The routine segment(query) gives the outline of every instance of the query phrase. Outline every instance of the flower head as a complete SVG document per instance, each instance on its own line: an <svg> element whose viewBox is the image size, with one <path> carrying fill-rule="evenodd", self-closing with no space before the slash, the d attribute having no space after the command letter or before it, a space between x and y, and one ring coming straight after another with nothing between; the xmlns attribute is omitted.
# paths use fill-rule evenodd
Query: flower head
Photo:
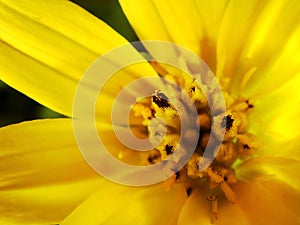
<svg viewBox="0 0 300 225"><path fill-rule="evenodd" d="M84 224L255 224L299 224L299 177L296 170L300 167L298 150L299 124L298 116L300 96L297 89L300 79L299 38L300 34L299 5L297 1L183 1L132 1L120 0L122 8L144 47L141 52L105 24L74 4L61 0L46 1L39 0L29 5L25 0L15 2L0 0L1 18L0 47L2 54L0 61L0 77L3 81L41 103L73 119L38 120L0 128L0 158L1 162L0 197L2 203L0 221L4 224L42 224L57 223L65 225ZM82 120L91 113L88 108L76 107L79 87L83 87L83 99L88 101L92 95L99 92L95 79L83 75L92 71L103 85L101 94L95 100L92 115L103 144L109 147L110 153L123 162L150 167L161 164L168 178L164 182L144 187L135 187L116 184L101 177L90 166L99 163L97 158L85 161L79 150L78 141L74 136L72 124ZM132 99L149 87L156 87L152 95L139 99L129 110L129 127L136 137L148 139L155 147L150 151L137 153L124 146L117 138L111 119L114 111L113 104L119 93L135 80L144 78L144 83L126 94ZM121 64L131 57L140 62L116 71L109 81L104 75L112 66ZM114 167L102 160L100 165L116 178L123 177L130 178L130 172L116 173ZM84 136L85 146L94 147L87 129L83 126L80 134ZM173 43L172 47L161 49L146 40L153 40ZM90 66L98 57L105 55L102 67ZM109 51L125 45L126 52L109 55ZM202 61L195 60L183 49L187 49L209 66L201 69ZM154 73L162 82L148 82L146 78ZM175 169L174 165L183 161L191 150L191 155L181 167ZM166 63L169 59L180 68ZM122 112L123 101L116 112ZM143 179L143 174L135 174L138 179ZM207 154L207 149L212 149L210 158ZM157 88L161 83L163 88Z"/></svg>

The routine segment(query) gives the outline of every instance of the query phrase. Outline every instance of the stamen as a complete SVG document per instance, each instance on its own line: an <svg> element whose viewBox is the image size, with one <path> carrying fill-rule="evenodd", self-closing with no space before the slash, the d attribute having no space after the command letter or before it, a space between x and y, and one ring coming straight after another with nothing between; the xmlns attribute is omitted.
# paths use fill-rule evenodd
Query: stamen
<svg viewBox="0 0 300 225"><path fill-rule="evenodd" d="M169 155L173 153L173 146L167 144L165 147L166 154Z"/></svg>
<svg viewBox="0 0 300 225"><path fill-rule="evenodd" d="M207 200L211 202L212 208L212 214L211 223L214 223L218 218L218 206L217 195L209 195L207 198Z"/></svg>
<svg viewBox="0 0 300 225"><path fill-rule="evenodd" d="M224 129L225 127L228 132L230 129L233 125L234 119L232 119L232 115L226 115L228 116L224 116L222 120L221 125Z"/></svg>
<svg viewBox="0 0 300 225"><path fill-rule="evenodd" d="M221 183L224 181L223 177L218 174L211 169L213 168L208 168L207 171L207 173L212 183L220 184Z"/></svg>
<svg viewBox="0 0 300 225"><path fill-rule="evenodd" d="M192 192L192 188L190 187L189 186L186 190L186 191L188 198L190 196Z"/></svg>
<svg viewBox="0 0 300 225"><path fill-rule="evenodd" d="M250 108L254 108L254 105L249 102L249 100L244 101L247 103L249 109Z"/></svg>
<svg viewBox="0 0 300 225"><path fill-rule="evenodd" d="M235 203L236 201L236 196L235 194L230 187L227 182L223 181L225 182L220 183L220 189L222 190L226 197L231 203Z"/></svg>
<svg viewBox="0 0 300 225"><path fill-rule="evenodd" d="M170 104L167 97L162 93L158 93L157 95L152 96L152 98L153 102L157 104L158 107L163 108L167 108L172 106Z"/></svg>
<svg viewBox="0 0 300 225"><path fill-rule="evenodd" d="M191 195L192 190L198 186L206 182L208 187L216 193L220 199L225 197L230 203L235 203L237 198L231 187L237 180L233 167L245 158L254 157L256 151L260 146L255 137L248 133L248 124L247 117L249 113L254 106L250 100L246 100L242 98L235 99L227 92L222 93L214 91L209 96L212 105L208 105L208 101L204 93L208 90L213 90L205 82L205 78L201 78L203 82L199 84L195 79L187 79L188 76L180 75L181 71L177 74L170 74L171 69L165 70L159 62L150 61L151 65L155 68L159 75L180 85L193 102L198 113L198 120L200 128L200 134L191 130L181 134L181 120L184 122L170 99L176 99L183 102L186 97L180 93L163 93L157 90L146 102L138 103L133 107L134 114L142 122L143 126L147 127L147 133L150 141L157 144L154 150L150 151L146 160L148 164L154 164L170 157L175 163L182 159L189 150L183 144L179 143L181 135L187 139L186 140L199 138L195 151L187 163L180 171L176 172L172 170L165 171L171 177L164 182L164 188L168 190L177 182L181 182L185 185L187 196ZM218 150L212 163L203 171L199 171L199 164L208 160L204 155L209 139L213 146L218 142L222 144ZM211 222L214 223L218 218L218 200L216 194L211 194L206 199L211 202L212 217ZM227 109L225 113L223 109L219 108L221 96L225 98ZM215 110L212 114L210 110L211 106Z"/></svg>
<svg viewBox="0 0 300 225"><path fill-rule="evenodd" d="M151 150L149 154L147 160L150 164L154 164L160 162L161 160L161 155L159 151L157 150Z"/></svg>
<svg viewBox="0 0 300 225"><path fill-rule="evenodd" d="M211 117L205 113L202 113L198 115L198 118L200 129L201 132L206 131L210 131L211 127Z"/></svg>
<svg viewBox="0 0 300 225"><path fill-rule="evenodd" d="M215 160L216 162L221 163L225 165L230 166L238 157L238 153L235 148L233 143L231 142L225 142L227 143L223 143L220 148L217 155L216 154Z"/></svg>

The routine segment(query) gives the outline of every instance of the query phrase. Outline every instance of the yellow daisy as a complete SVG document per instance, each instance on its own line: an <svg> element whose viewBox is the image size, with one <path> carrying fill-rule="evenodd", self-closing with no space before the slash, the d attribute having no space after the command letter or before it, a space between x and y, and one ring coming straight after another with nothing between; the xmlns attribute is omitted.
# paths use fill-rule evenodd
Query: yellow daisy
<svg viewBox="0 0 300 225"><path fill-rule="evenodd" d="M155 40L172 42L188 49L203 59L214 73L222 89L226 104L226 111L210 115L208 104L201 91L205 84L198 84L174 68L152 60L146 61L132 46L127 53L136 56L142 62L120 71L103 90L105 98L96 105L96 122L101 125L98 131L105 145L109 145L112 154L124 161L142 165L155 164L170 155L182 158L173 149L178 140L178 130L177 112L168 100L170 93L155 92L151 98L139 101L132 109L131 124L135 135L152 134L155 118L160 117L167 121L168 128L165 140L153 151L134 154L117 142L108 117L113 100L123 86L137 78L155 74L173 81L186 91L195 104L202 132L195 152L185 166L164 182L144 187L135 187L116 184L101 177L89 166L80 153L74 136L71 118L38 120L9 126L0 129L0 218L1 224L60 224L64 225L85 224L150 224L300 224L300 197L298 139L300 135L298 118L300 98L298 87L300 80L300 19L300 6L296 0L258 1L199 1L195 0L179 1L133 1L120 0L121 6L140 40ZM99 57L115 48L128 44L126 40L105 24L74 4L63 0L38 0L31 3L24 1L0 0L0 50L0 78L9 85L48 107L72 118L73 103L78 83L88 67ZM204 170L199 171L199 163L203 161L208 135L222 144L212 164ZM190 69L189 62L185 55L171 48L171 55ZM225 130L224 139L210 128L221 125ZM87 95L95 86L93 79L84 83ZM145 45L153 59L160 51L154 51ZM218 106L218 97L213 97L214 107ZM113 63L119 63L117 56Z"/></svg>

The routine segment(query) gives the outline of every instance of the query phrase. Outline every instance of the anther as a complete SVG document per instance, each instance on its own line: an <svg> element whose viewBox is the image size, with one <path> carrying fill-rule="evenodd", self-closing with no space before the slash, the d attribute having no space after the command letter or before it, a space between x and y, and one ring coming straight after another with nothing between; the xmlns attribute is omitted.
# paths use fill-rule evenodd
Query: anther
<svg viewBox="0 0 300 225"><path fill-rule="evenodd" d="M170 103L169 103L168 99L167 99L157 96L153 95L155 96L152 96L152 99L155 104L159 107L162 108L166 108L170 107Z"/></svg>
<svg viewBox="0 0 300 225"><path fill-rule="evenodd" d="M249 102L249 100L244 101L247 103L249 109L250 108L254 108L254 105Z"/></svg>
<svg viewBox="0 0 300 225"><path fill-rule="evenodd" d="M189 186L186 190L186 191L188 198L190 196L192 192L192 188L190 187Z"/></svg>
<svg viewBox="0 0 300 225"><path fill-rule="evenodd" d="M225 127L228 132L230 129L233 125L234 119L232 119L232 115L226 115L228 116L224 116L222 120L221 125L224 129Z"/></svg>
<svg viewBox="0 0 300 225"><path fill-rule="evenodd" d="M172 145L168 145L168 143L165 147L166 154L169 155L173 153L173 146Z"/></svg>

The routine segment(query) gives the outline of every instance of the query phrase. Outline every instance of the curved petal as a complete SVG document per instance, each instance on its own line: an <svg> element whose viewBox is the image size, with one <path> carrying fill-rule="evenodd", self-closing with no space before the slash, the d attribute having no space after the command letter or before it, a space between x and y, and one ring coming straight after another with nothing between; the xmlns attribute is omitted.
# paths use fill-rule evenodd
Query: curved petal
<svg viewBox="0 0 300 225"><path fill-rule="evenodd" d="M282 183L267 181L269 182L257 182L253 183L239 182L231 187L237 196L237 202L234 204L229 203L222 195L218 196L218 203L217 218L215 218L215 223L222 225L233 224L259 224L257 225L272 224L276 225L283 224L291 224L295 225L299 223L299 201L300 193L298 188L298 190L288 187ZM179 220L179 224L212 224L210 219L213 216L210 202L206 200L208 192L208 190L200 189L194 192L183 207Z"/></svg>
<svg viewBox="0 0 300 225"><path fill-rule="evenodd" d="M127 44L128 42L107 25L71 2L58 0L51 1L39 0L28 4L26 0L18 1L0 0L0 19L1 23L0 34L0 48L1 52L0 61L0 79L32 98L58 112L71 116L73 99L77 84L85 71L96 58L114 48L121 45ZM93 86L94 81L90 81L86 86ZM132 48L132 52L136 55L136 51ZM151 68L147 64L144 69Z"/></svg>
<svg viewBox="0 0 300 225"><path fill-rule="evenodd" d="M274 90L266 93L253 99L254 109L249 115L249 119L251 132L255 134L265 142L267 148L273 148L268 146L273 143L277 144L281 142L285 142L289 141L292 143L296 143L291 140L299 138L300 134L299 128L300 124L299 117L300 110L299 106L300 102L299 86L300 82L300 74L292 79L280 88ZM276 152L281 150L279 148Z"/></svg>
<svg viewBox="0 0 300 225"><path fill-rule="evenodd" d="M195 1L191 0L185 1L132 1L120 0L120 3L126 15L138 36L142 40L154 40L169 41L183 46L201 56L210 66L214 65L215 59L215 49L217 36L220 23L228 1Z"/></svg>
<svg viewBox="0 0 300 225"><path fill-rule="evenodd" d="M0 197L1 204L0 209L0 220L4 224L16 223L23 224L28 224L39 223L46 224L59 222L82 201L99 187L103 181L86 163L82 157L78 149L73 134L71 119L51 119L26 122L1 128L0 133Z"/></svg>
<svg viewBox="0 0 300 225"><path fill-rule="evenodd" d="M7 225L28 225L37 224L41 225L58 224L65 218L79 205L87 198L96 191L99 186L104 185L103 181L94 179L86 179L79 181L69 181L58 184L27 188L22 188L5 191L0 191L0 223Z"/></svg>
<svg viewBox="0 0 300 225"><path fill-rule="evenodd" d="M264 144L262 149L260 149L258 153L260 158L261 157L276 157L289 159L293 160L300 161L299 149L300 145L299 140L299 136L294 137L296 138L283 140L282 139L278 137L277 139L275 135L270 135L268 140L266 140Z"/></svg>
<svg viewBox="0 0 300 225"><path fill-rule="evenodd" d="M177 217L186 198L186 195L184 187L180 185L176 185L168 192L164 190L162 184L146 187L127 187L112 183L110 183L101 187L101 189L93 195L75 210L61 225L78 225L76 224L97 225L104 224L108 225L123 224L131 224L148 225L161 224L176 225Z"/></svg>
<svg viewBox="0 0 300 225"><path fill-rule="evenodd" d="M285 224L289 224L294 225L299 224L300 219L299 214L299 189L296 191L291 189L287 189L280 185L272 186L274 183L263 182L247 183L239 182L232 188L237 195L237 205L243 212L250 224L256 224L260 225L267 224L272 224L276 225ZM291 194L295 194L294 198L291 198ZM286 200L291 200L291 202L286 202ZM285 194L288 197L285 200ZM234 217L234 214L231 214L231 217ZM287 193L284 191L291 191Z"/></svg>
<svg viewBox="0 0 300 225"><path fill-rule="evenodd" d="M218 70L217 75L219 78L224 77L231 79L230 86L231 93L235 95L243 94L244 97L251 97L274 89L280 86L299 73L299 51L300 47L299 43L300 25L299 17L300 7L297 1L288 1L282 0L276 1L262 1L252 0L247 2L241 1L233 1L229 4L222 23L218 45Z"/></svg>
<svg viewBox="0 0 300 225"><path fill-rule="evenodd" d="M200 20L196 13L195 6L192 1L188 1L184 4L180 2L175 3L158 1L146 1L142 2L138 1L123 1L121 0L120 3L130 23L141 40L158 40L175 42L191 49L198 53L199 49L199 42L200 40L199 35L201 31L200 29L192 29L194 24L189 22L196 22Z"/></svg>
<svg viewBox="0 0 300 225"><path fill-rule="evenodd" d="M300 166L300 161L295 159L291 159L288 156L284 157L259 157L248 160L239 165L236 169L236 173L239 179L245 180L256 181L266 181L273 180L282 182L287 184L293 188L299 190L300 186L299 173L298 173Z"/></svg>
<svg viewBox="0 0 300 225"><path fill-rule="evenodd" d="M274 196L289 209L291 213L293 213L299 217L300 213L299 204L300 200L300 196L299 187L298 188L294 188L290 186L287 182L269 181L262 184L265 189L270 191L272 196Z"/></svg>
<svg viewBox="0 0 300 225"><path fill-rule="evenodd" d="M232 205L226 200L222 199L221 203L218 199L218 208L216 217L213 215L211 202L207 200L209 192L208 188L202 187L194 192L187 201L183 208L181 213L179 219L178 225L195 225L193 224L210 225L216 223L222 225L232 224L233 225L245 224L246 225L250 224L245 217L244 213L236 205Z"/></svg>
<svg viewBox="0 0 300 225"><path fill-rule="evenodd" d="M203 187L202 187L193 192L192 193L184 205L179 216L178 223L178 225L190 225L197 224L210 225L211 223L211 210L210 212L211 207L209 203L206 199L206 194L208 193L208 189Z"/></svg>
<svg viewBox="0 0 300 225"><path fill-rule="evenodd" d="M71 119L51 119L47 120L38 120L30 122L26 122L6 127L0 129L0 136L1 140L0 145L0 158L1 162L0 167L0 174L1 180L0 184L1 190L8 190L23 187L29 187L54 184L62 182L74 180L79 180L89 178L97 178L96 173L88 166L78 150L73 133Z"/></svg>
<svg viewBox="0 0 300 225"><path fill-rule="evenodd" d="M216 72L217 60L216 56L217 54L217 45L219 37L219 33L222 21L228 5L229 0L216 0L212 1L200 0L195 1L197 12L200 16L200 21L201 25L198 29L203 29L203 31L200 43L200 47L201 51L200 56L211 69L214 72Z"/></svg>

